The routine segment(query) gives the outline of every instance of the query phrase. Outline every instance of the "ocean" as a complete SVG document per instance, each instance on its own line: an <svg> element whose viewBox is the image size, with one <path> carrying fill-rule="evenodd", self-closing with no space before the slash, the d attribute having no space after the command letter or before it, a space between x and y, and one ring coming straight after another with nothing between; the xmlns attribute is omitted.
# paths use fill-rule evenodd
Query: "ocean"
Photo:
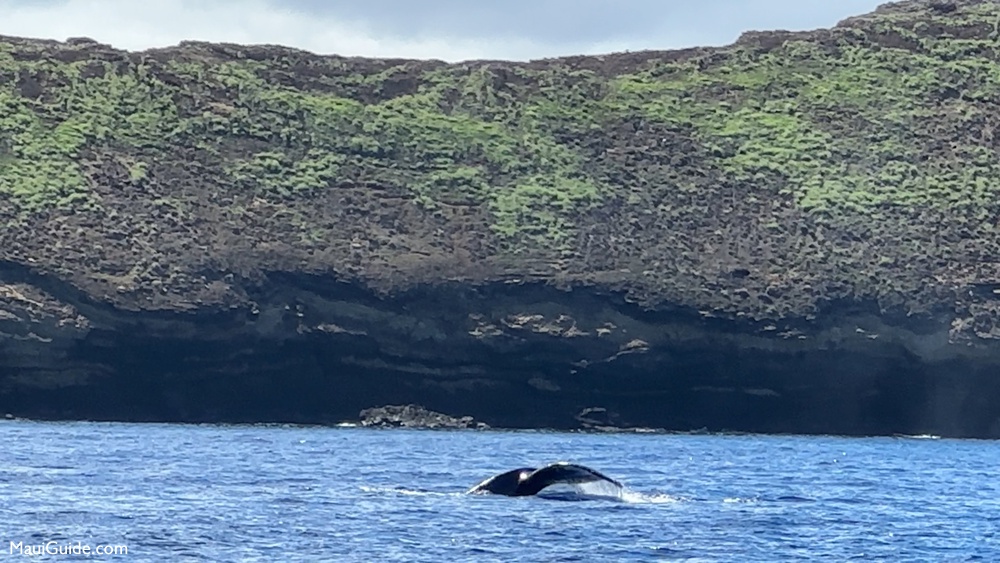
<svg viewBox="0 0 1000 563"><path fill-rule="evenodd" d="M856 438L805 436L556 433L550 432L388 430L337 427L192 425L0 421L0 560L5 561L477 561L1000 561L999 443L914 437ZM561 460L585 464L622 482L625 489L520 498L464 494L469 487L496 473L521 466L537 466Z"/></svg>

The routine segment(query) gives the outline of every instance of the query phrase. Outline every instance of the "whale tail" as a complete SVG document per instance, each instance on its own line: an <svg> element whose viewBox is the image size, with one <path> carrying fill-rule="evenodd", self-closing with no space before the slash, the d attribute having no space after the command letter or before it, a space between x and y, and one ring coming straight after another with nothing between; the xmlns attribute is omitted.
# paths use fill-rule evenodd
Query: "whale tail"
<svg viewBox="0 0 1000 563"><path fill-rule="evenodd" d="M527 466L526 468L520 468L505 472L489 478L483 481L469 490L468 494L499 494L511 496L517 496L515 493L520 483L529 475L536 470Z"/></svg>
<svg viewBox="0 0 1000 563"><path fill-rule="evenodd" d="M534 495L549 486L560 484L572 485L598 481L605 481L618 487L622 487L621 483L597 471L581 465L563 462L558 462L537 469L533 468L519 468L492 477L471 488L468 492L472 494L497 494L509 496L525 496Z"/></svg>

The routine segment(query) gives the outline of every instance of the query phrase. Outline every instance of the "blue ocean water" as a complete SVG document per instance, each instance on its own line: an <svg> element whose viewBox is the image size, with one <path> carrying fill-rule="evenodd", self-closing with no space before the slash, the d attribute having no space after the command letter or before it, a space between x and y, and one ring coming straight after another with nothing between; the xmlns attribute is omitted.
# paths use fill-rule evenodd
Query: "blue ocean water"
<svg viewBox="0 0 1000 563"><path fill-rule="evenodd" d="M540 432L466 432L265 426L210 426L9 421L0 425L0 560L165 561L781 561L799 560L1000 561L1000 483L1000 442L898 438L550 433ZM558 460L580 462L625 482L626 490L617 495L579 497L578 501L467 495L464 490L498 471ZM126 545L128 556L19 556L12 542L27 550L33 545Z"/></svg>

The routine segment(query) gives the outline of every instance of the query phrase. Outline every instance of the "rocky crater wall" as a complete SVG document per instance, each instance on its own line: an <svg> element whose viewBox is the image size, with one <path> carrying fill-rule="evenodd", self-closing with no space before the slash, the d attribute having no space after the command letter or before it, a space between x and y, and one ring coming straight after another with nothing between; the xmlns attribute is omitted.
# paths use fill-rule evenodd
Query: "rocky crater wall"
<svg viewBox="0 0 1000 563"><path fill-rule="evenodd" d="M129 420L340 422L372 407L420 405L437 421L473 419L495 427L630 428L996 437L1000 405L1000 87L999 3L992 0L909 0L811 32L748 32L729 46L572 57L525 62L393 60L324 56L279 46L190 43L132 53L84 37L61 41L0 37L0 411L16 416Z"/></svg>

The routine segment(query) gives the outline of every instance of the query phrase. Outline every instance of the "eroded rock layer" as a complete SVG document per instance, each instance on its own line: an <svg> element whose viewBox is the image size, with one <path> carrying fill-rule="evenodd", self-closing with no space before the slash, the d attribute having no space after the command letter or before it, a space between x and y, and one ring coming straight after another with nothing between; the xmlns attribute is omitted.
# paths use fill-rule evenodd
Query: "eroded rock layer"
<svg viewBox="0 0 1000 563"><path fill-rule="evenodd" d="M995 130L1000 123L1000 3L983 0L893 3L824 31L748 33L730 47L556 59L526 63L377 60L323 56L280 47L190 43L132 54L83 38L63 42L0 38L0 410L19 416L144 420L337 422L370 407L414 403L442 413L510 427L641 427L782 432L1000 434L1000 235L1000 161Z"/></svg>

